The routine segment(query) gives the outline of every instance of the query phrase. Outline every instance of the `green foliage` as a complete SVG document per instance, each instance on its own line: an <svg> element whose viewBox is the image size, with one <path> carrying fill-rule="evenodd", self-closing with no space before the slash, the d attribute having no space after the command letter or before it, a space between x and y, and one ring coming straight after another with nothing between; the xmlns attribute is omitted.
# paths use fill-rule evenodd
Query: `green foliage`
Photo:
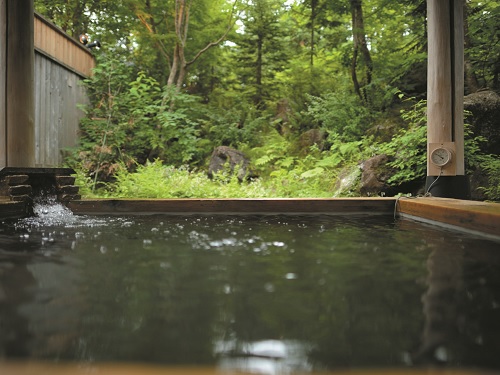
<svg viewBox="0 0 500 375"><path fill-rule="evenodd" d="M426 164L427 132L426 123L427 119L426 114L426 101L422 100L414 104L410 110L401 110L401 116L408 126L406 129L402 129L393 137L391 141L380 146L380 152L386 154L393 159L388 165L396 171L393 175L387 182L396 186L404 182L417 180L426 176Z"/></svg>
<svg viewBox="0 0 500 375"><path fill-rule="evenodd" d="M131 72L112 58L100 62L91 79L86 81L93 105L85 109L87 116L81 121L81 130L80 147L68 164L75 164L79 158L85 170L92 171L96 179L107 180L113 176L121 165L133 170L137 164L143 164L148 160L159 158L173 164L197 163L206 155L199 155L200 131L200 124L195 120L197 104L196 97L179 92L167 87L162 90L158 82L140 71L134 80L127 84Z"/></svg>
<svg viewBox="0 0 500 375"><path fill-rule="evenodd" d="M321 97L310 97L310 103L307 114L311 117L314 124L323 129L333 136L338 137L343 141L350 141L361 138L373 120L373 113L361 103L358 97L347 92L333 92L325 94Z"/></svg>
<svg viewBox="0 0 500 375"><path fill-rule="evenodd" d="M500 37L500 30L498 27L498 21L500 18L500 1L490 0L492 1L469 0L467 4L466 10L468 14L468 27L466 51L465 50L466 57L472 68L472 71L468 72L469 77L473 75L478 87L471 87L471 91L481 87L490 87L497 90L500 89L500 45L498 41Z"/></svg>
<svg viewBox="0 0 500 375"><path fill-rule="evenodd" d="M255 146L259 140L259 134L268 127L269 122L269 118L258 111L252 106L245 107L244 105L236 106L223 111L212 108L207 109L205 118L201 120L202 126L202 136L207 137L214 146L223 145L237 148L243 145Z"/></svg>
<svg viewBox="0 0 500 375"><path fill-rule="evenodd" d="M492 155L488 155L484 156L481 164L482 170L485 171L488 178L488 186L482 188L483 191L487 199L494 201L500 201L500 157Z"/></svg>
<svg viewBox="0 0 500 375"><path fill-rule="evenodd" d="M360 100L353 88L354 32L349 8L353 1L333 2L325 0L283 2L279 0L238 1L202 0L190 3L188 37L182 45L181 84L175 89L165 87L172 69L174 52L181 36L176 34L174 18L176 9L174 1L105 0L91 1L35 0L36 8L73 35L85 30L93 41L99 37L104 47L92 51L98 60L94 75L85 82L91 104L84 108L86 116L82 121L80 145L65 162L76 169L85 194L120 194L126 196L170 197L179 196L330 196L337 193L338 182L345 173L357 177L357 163L377 153L385 153L392 158L388 166L396 172L388 182L395 186L425 177L426 140L425 102L418 102L400 113L404 125L381 130L380 140L392 138L390 142L377 144L365 134L384 118L389 118L402 104L395 99L397 94L419 98L425 95L425 1L363 0L363 27L373 65L369 80L362 72L365 61L358 56L358 77L367 100ZM478 86L498 88L500 67L497 22L500 2L472 0L466 3L468 30L466 44L467 79L476 77ZM257 179L239 184L235 176L221 175L210 181L196 169L205 167L213 148L222 145L237 148L249 156ZM466 133L465 155L468 171L485 168L493 185L497 171L496 159L481 154L478 144L484 140ZM319 129L328 134L323 146L306 148L300 144L301 134L310 129ZM489 197L498 196L494 186L486 190ZM355 188L339 194L354 194Z"/></svg>

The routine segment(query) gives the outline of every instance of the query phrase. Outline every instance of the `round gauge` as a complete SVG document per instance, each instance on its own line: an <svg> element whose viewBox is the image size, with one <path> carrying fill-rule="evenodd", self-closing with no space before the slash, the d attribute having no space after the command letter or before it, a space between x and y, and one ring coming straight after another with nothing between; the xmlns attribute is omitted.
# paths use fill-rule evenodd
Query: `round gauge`
<svg viewBox="0 0 500 375"><path fill-rule="evenodd" d="M442 167L451 162L452 156L451 151L447 149L442 147L438 147L431 152L430 157L430 161L435 165L439 167Z"/></svg>

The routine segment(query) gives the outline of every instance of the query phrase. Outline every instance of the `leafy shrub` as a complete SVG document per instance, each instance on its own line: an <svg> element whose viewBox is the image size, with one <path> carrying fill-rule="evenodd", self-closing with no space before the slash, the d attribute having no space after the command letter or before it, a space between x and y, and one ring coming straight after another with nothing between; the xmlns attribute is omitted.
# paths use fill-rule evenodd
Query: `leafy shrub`
<svg viewBox="0 0 500 375"><path fill-rule="evenodd" d="M500 157L493 155L488 155L483 158L481 165L482 169L486 172L488 179L488 186L482 188L484 192L487 199L494 201L500 201Z"/></svg>
<svg viewBox="0 0 500 375"><path fill-rule="evenodd" d="M144 163L159 158L171 164L199 163L206 155L200 153L200 124L194 120L198 118L196 98L168 87L162 89L157 81L140 71L133 80L129 80L131 72L127 71L124 66L110 58L99 64L93 75L86 83L92 103L85 108L86 116L81 122L81 134L79 148L73 152L73 157L68 159L67 163L73 166L81 162L82 168L93 174L95 185L99 181L110 181L118 170L124 167L131 170Z"/></svg>
<svg viewBox="0 0 500 375"><path fill-rule="evenodd" d="M401 116L408 125L408 127L399 131L390 142L381 145L379 152L386 154L393 159L387 164L396 171L387 182L396 186L408 181L412 181L424 178L426 174L427 146L427 128L426 101L422 100L413 105L409 110L401 110Z"/></svg>
<svg viewBox="0 0 500 375"><path fill-rule="evenodd" d="M314 124L323 129L329 134L334 134L343 141L351 141L360 139L363 136L373 120L373 116L369 109L362 105L358 97L347 92L332 92L320 97L310 96L311 102L307 111L313 120Z"/></svg>

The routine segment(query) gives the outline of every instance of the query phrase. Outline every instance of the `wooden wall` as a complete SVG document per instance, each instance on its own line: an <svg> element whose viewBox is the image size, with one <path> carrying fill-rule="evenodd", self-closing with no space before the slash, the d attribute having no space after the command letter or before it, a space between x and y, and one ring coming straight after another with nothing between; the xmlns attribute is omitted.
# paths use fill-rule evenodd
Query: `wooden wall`
<svg viewBox="0 0 500 375"><path fill-rule="evenodd" d="M88 101L85 90L80 83L82 77L49 59L43 54L36 52L35 57L35 167L56 167L61 166L62 159L61 150L76 146L78 137L79 121L83 116L83 112L78 108L78 104L84 104Z"/></svg>
<svg viewBox="0 0 500 375"><path fill-rule="evenodd" d="M94 58L91 52L78 41L70 37L60 29L38 14L35 13L34 28L34 45L37 52L44 54L53 61L61 65L83 77L90 76L94 63Z"/></svg>
<svg viewBox="0 0 500 375"><path fill-rule="evenodd" d="M6 165L7 160L6 135L6 52L6 43L7 39L6 30L7 20L6 9L6 0L0 0L0 168Z"/></svg>
<svg viewBox="0 0 500 375"><path fill-rule="evenodd" d="M95 63L92 54L77 41L71 38L39 15L35 14L35 36L34 41L35 49L35 167L60 167L62 160L61 150L76 146L78 137L79 122L84 114L77 106L88 103L85 90L80 81L89 76Z"/></svg>

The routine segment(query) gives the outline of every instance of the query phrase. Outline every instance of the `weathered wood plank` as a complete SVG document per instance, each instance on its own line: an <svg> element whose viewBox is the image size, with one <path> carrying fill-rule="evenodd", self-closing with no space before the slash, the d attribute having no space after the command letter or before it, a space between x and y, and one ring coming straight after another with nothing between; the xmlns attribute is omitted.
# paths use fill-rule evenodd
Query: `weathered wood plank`
<svg viewBox="0 0 500 375"><path fill-rule="evenodd" d="M80 363L68 363L38 362L34 360L17 362L4 360L0 364L0 373L4 374L27 375L83 375L89 373L94 373L102 375L217 375L221 373L220 367L214 366L198 367L192 366L171 366L146 364L127 362L129 363L94 363L86 364L85 369ZM313 375L423 375L492 375L492 372L478 369L452 369L454 370L436 368L431 370L414 368L388 369L351 369L345 370L341 369L333 371L323 371L309 372ZM248 371L231 371L244 375L252 374Z"/></svg>
<svg viewBox="0 0 500 375"><path fill-rule="evenodd" d="M6 8L6 0L0 0L0 115L0 167L3 167L7 165L6 123L6 119L5 115L6 111L6 63L7 53L6 44L7 38L6 27L7 23Z"/></svg>
<svg viewBox="0 0 500 375"><path fill-rule="evenodd" d="M68 206L73 212L81 214L171 214L198 213L242 213L246 214L253 213L313 213L345 214L352 213L389 214L393 213L395 198L373 198L369 199L359 198L332 198L287 199L282 199L157 199L153 200L121 199L85 200L71 202Z"/></svg>
<svg viewBox="0 0 500 375"><path fill-rule="evenodd" d="M34 25L35 23L35 48L41 52L49 56L60 64L63 65L84 77L91 75L92 70L95 65L95 61L91 52L78 41L70 37L49 21L45 19L39 14L35 14Z"/></svg>
<svg viewBox="0 0 500 375"><path fill-rule="evenodd" d="M11 218L9 219L21 218L27 216L29 211L28 206L25 201L11 201L10 198L0 197L0 219L4 219Z"/></svg>
<svg viewBox="0 0 500 375"><path fill-rule="evenodd" d="M8 51L6 61L7 70L6 75L6 112L7 165L29 167L35 165L34 140L35 131L34 126L34 61L33 38L34 31L33 14L33 1L25 1L22 6L7 6L7 18Z"/></svg>
<svg viewBox="0 0 500 375"><path fill-rule="evenodd" d="M44 55L36 53L35 58L35 99L35 113L36 165L40 167L53 167L58 166L62 163L61 149L72 147L76 146L80 119L85 114L77 108L79 104L85 104L88 100L85 93L85 88L78 84L81 78L76 74L51 61Z"/></svg>
<svg viewBox="0 0 500 375"><path fill-rule="evenodd" d="M397 210L400 214L431 221L437 222L470 230L500 236L500 204L494 203L472 201L442 198L435 198L428 197L424 198L400 198L397 205Z"/></svg>

